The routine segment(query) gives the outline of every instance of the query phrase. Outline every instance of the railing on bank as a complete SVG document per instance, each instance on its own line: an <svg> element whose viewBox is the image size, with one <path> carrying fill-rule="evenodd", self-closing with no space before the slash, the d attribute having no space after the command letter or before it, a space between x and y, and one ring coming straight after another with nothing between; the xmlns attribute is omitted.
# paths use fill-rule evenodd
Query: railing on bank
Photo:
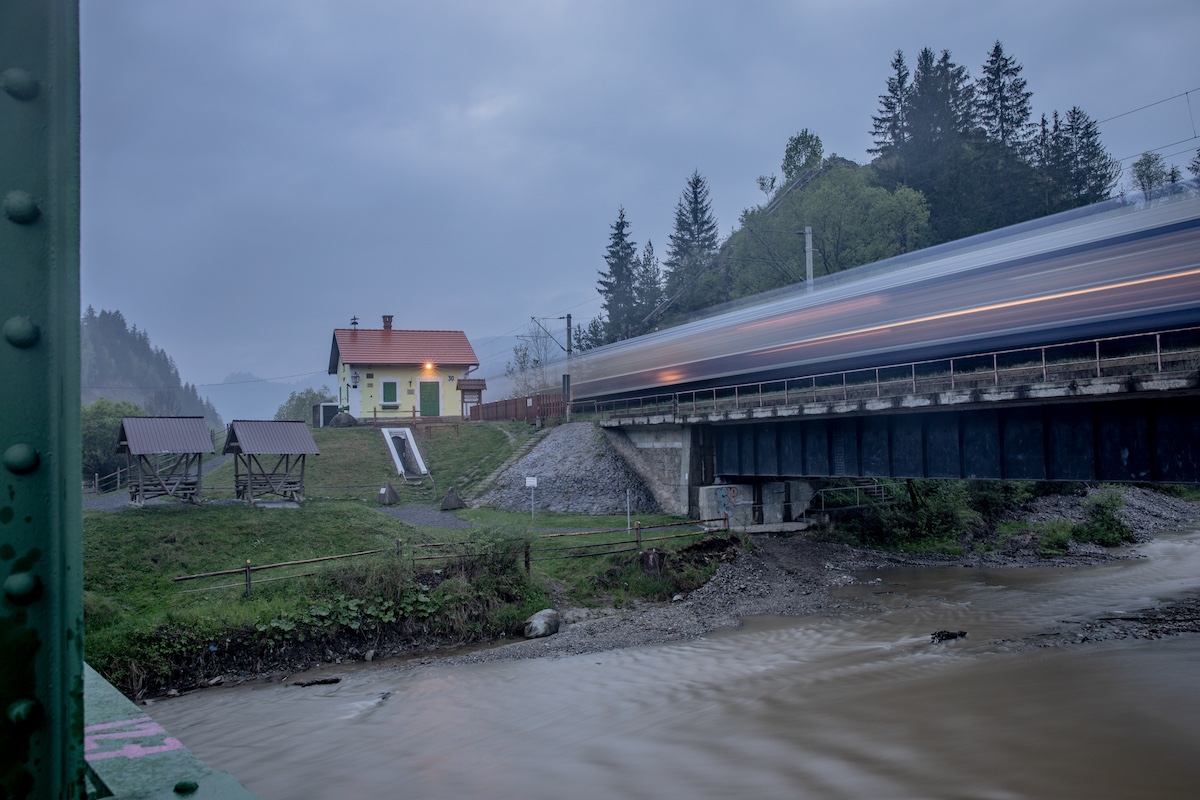
<svg viewBox="0 0 1200 800"><path fill-rule="evenodd" d="M526 573L530 574L532 562L577 558L585 558L645 550L644 543L708 535L717 530L727 532L729 528L727 516L713 519L645 526L635 522L633 527L591 531L541 534L525 540L520 548L507 551L514 556L522 556ZM305 572L254 581L253 575L257 572L390 552L411 562L415 568L417 562L442 561L469 558L483 549L495 547L495 542L467 541L408 544L406 555L404 541L397 539L394 547L253 566L248 558L242 567L174 577L173 582L239 575L245 579L239 582L182 590L187 593L244 587L244 596L251 596L252 585L312 576L317 572ZM535 547L534 542L577 537L608 536L628 532L632 538L561 547ZM697 526L702 529L675 534L647 537L644 532L672 528ZM722 527L703 527L712 524Z"/></svg>
<svg viewBox="0 0 1200 800"><path fill-rule="evenodd" d="M762 407L859 400L959 390L996 388L1054 382L1065 382L1103 378L1195 372L1200 363L1200 327L1084 340L1064 344L997 351L950 358L908 362L872 368L824 373L797 378L781 379L641 396L609 401L578 401L571 403L571 413L611 415L697 415Z"/></svg>

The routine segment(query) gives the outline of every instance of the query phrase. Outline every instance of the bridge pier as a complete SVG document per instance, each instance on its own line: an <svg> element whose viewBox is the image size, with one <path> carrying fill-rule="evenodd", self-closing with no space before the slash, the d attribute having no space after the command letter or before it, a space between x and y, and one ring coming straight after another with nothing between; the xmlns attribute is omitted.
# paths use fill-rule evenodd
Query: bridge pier
<svg viewBox="0 0 1200 800"><path fill-rule="evenodd" d="M699 519L710 519L727 516L731 529L767 531L795 529L803 519L815 491L813 483L803 480L775 480L758 483L733 483L696 487Z"/></svg>

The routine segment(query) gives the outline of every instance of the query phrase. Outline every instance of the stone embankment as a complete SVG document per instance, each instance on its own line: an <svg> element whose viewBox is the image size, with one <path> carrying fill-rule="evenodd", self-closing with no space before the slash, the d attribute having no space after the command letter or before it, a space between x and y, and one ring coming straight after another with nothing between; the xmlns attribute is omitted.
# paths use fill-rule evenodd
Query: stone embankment
<svg viewBox="0 0 1200 800"><path fill-rule="evenodd" d="M552 429L532 450L508 468L474 504L514 511L530 511L531 493L525 478L538 478L532 493L535 510L596 515L624 514L627 509L635 513L654 513L659 510L653 496L632 468L609 445L603 432L591 422L565 424Z"/></svg>

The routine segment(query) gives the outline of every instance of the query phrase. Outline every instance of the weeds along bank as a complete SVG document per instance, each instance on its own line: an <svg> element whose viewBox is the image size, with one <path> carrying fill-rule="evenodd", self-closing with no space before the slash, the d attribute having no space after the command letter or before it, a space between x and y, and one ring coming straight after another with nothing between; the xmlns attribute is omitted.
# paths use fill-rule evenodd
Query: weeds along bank
<svg viewBox="0 0 1200 800"><path fill-rule="evenodd" d="M528 574L525 565L526 542L535 556L559 554L528 529L527 517L500 512L461 511L474 524L469 528L431 530L409 526L362 504L315 501L300 509L268 509L218 505L195 508L167 506L85 517L85 624L87 661L131 698L200 686L217 679L267 672L294 672L321 664L417 652L520 635L526 617L552 604L551 592L573 604L624 604L635 598L665 599L703 584L717 567L706 559L686 560L690 539L680 539L659 574L646 574L637 552L608 544L618 552L586 558L536 560ZM255 574L248 598L240 575L220 575L196 581L176 582L174 576L236 569L250 552L252 564L269 564L372 550L384 551L319 565L301 564L278 570L291 578L277 581L275 571ZM556 516L546 522L575 529L616 524L617 520ZM597 544L626 537L624 530L600 536Z"/></svg>

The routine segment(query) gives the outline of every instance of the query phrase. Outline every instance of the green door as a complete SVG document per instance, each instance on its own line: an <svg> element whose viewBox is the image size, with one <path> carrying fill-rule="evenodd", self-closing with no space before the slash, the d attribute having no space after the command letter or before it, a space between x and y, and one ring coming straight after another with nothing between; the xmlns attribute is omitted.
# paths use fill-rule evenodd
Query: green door
<svg viewBox="0 0 1200 800"><path fill-rule="evenodd" d="M423 417L433 417L440 416L440 383L436 382L420 382L420 415Z"/></svg>

